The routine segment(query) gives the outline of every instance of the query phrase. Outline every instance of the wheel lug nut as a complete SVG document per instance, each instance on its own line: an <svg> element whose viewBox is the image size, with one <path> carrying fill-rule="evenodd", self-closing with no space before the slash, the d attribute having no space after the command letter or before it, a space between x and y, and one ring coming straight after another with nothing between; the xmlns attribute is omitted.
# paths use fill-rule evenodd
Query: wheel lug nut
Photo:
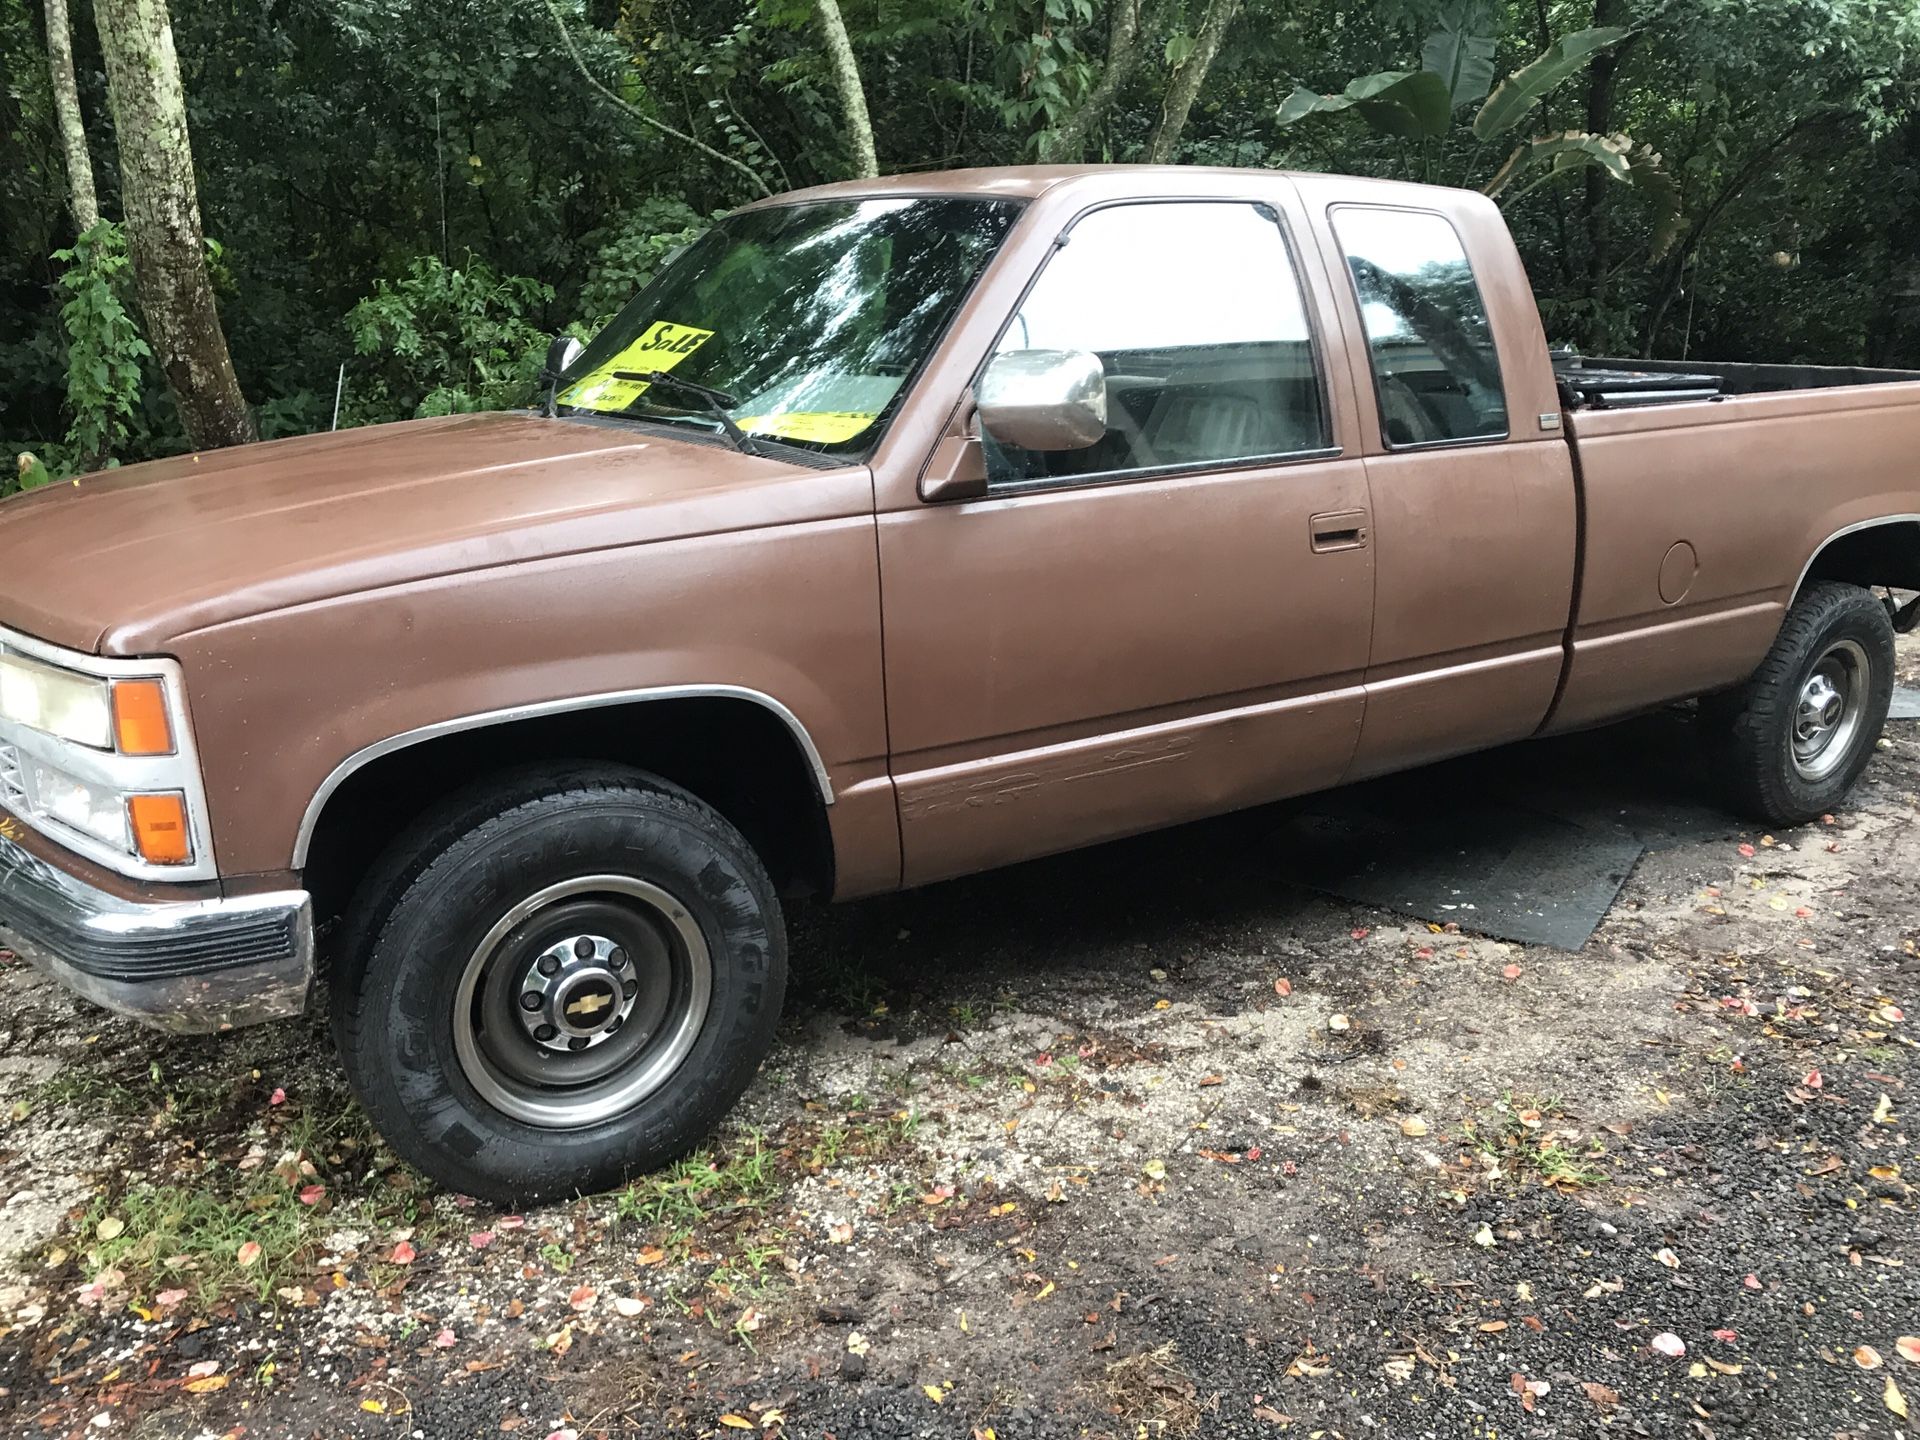
<svg viewBox="0 0 1920 1440"><path fill-rule="evenodd" d="M556 956L546 955L539 960L537 968L542 975L550 977L556 974L561 967L561 962Z"/></svg>
<svg viewBox="0 0 1920 1440"><path fill-rule="evenodd" d="M607 1033L611 1034L622 1026L624 1019L622 1016L615 1016L605 1027Z"/></svg>
<svg viewBox="0 0 1920 1440"><path fill-rule="evenodd" d="M630 979L623 982L623 999L632 1000L638 993L638 983Z"/></svg>
<svg viewBox="0 0 1920 1440"><path fill-rule="evenodd" d="M624 969L628 962L627 954L623 948L614 948L608 958L608 964L615 970Z"/></svg>
<svg viewBox="0 0 1920 1440"><path fill-rule="evenodd" d="M553 1040L558 1033L556 1028L549 1024L541 1024L534 1032L535 1038L543 1042Z"/></svg>
<svg viewBox="0 0 1920 1440"><path fill-rule="evenodd" d="M574 941L573 951L576 957L583 960L592 958L595 950L594 942L590 938L583 936Z"/></svg>
<svg viewBox="0 0 1920 1440"><path fill-rule="evenodd" d="M542 998L539 994L532 992L526 992L520 998L520 1002L524 1010L531 1012L539 1010L542 1004Z"/></svg>
<svg viewBox="0 0 1920 1440"><path fill-rule="evenodd" d="M574 1037L569 1039L568 1044L568 1048L572 1051L579 1051L587 1048L589 1041L583 1037Z"/></svg>

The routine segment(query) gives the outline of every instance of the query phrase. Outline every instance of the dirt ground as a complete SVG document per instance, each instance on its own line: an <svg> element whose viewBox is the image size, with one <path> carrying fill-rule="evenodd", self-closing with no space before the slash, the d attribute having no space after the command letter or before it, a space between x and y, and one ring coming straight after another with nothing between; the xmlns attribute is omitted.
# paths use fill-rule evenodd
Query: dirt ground
<svg viewBox="0 0 1920 1440"><path fill-rule="evenodd" d="M1285 809L1263 811L880 901L795 916L795 979L784 1037L734 1123L709 1152L619 1193L516 1216L432 1191L384 1152L342 1090L319 1025L301 1022L217 1039L165 1040L82 1006L18 965L0 967L0 1430L9 1436L526 1437L753 1433L787 1437L1586 1436L1902 1437L1920 1403L1920 1100L1914 1019L1920 1000L1920 724L1896 724L1847 811L1779 836L1746 830L1645 855L1600 930L1577 952L1522 946L1329 900L1294 884ZM1548 760L1603 786L1693 765L1685 724L1667 719L1563 744Z"/></svg>

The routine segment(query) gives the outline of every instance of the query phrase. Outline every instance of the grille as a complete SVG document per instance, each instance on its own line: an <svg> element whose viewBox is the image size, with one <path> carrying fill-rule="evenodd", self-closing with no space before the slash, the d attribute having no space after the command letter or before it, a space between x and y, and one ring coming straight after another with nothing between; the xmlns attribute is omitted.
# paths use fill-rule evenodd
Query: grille
<svg viewBox="0 0 1920 1440"><path fill-rule="evenodd" d="M0 805L17 815L25 816L27 807L27 799L17 751L13 745L0 741Z"/></svg>

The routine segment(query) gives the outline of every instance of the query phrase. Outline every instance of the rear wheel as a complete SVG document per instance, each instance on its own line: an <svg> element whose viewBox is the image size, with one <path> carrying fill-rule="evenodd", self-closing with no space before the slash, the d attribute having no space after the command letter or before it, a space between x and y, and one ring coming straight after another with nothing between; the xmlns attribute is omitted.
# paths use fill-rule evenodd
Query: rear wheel
<svg viewBox="0 0 1920 1440"><path fill-rule="evenodd" d="M1790 611L1769 654L1743 688L1703 703L1702 712L1717 741L1725 739L1724 763L1734 801L1740 808L1772 824L1789 825L1810 821L1839 804L1870 760L1890 705L1894 666L1894 631L1885 607L1871 592L1849 585L1822 581L1808 587Z"/></svg>
<svg viewBox="0 0 1920 1440"><path fill-rule="evenodd" d="M673 786L636 772L595 770L530 775L456 800L399 842L361 891L334 984L334 1027L351 1083L382 1134L402 1157L450 1188L503 1203L523 1203L603 1189L682 1154L711 1128L746 1088L771 1043L784 991L786 956L782 918L771 882L747 842L716 812Z"/></svg>

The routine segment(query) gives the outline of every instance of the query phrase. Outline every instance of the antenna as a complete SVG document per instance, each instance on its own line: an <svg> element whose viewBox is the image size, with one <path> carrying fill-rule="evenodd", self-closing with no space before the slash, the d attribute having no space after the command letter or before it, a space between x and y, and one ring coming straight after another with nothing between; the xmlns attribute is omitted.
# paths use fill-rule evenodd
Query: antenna
<svg viewBox="0 0 1920 1440"><path fill-rule="evenodd" d="M330 427L331 431L337 431L344 387L344 376L346 363L343 359L340 365L337 382L335 403L333 409L332 423Z"/></svg>

